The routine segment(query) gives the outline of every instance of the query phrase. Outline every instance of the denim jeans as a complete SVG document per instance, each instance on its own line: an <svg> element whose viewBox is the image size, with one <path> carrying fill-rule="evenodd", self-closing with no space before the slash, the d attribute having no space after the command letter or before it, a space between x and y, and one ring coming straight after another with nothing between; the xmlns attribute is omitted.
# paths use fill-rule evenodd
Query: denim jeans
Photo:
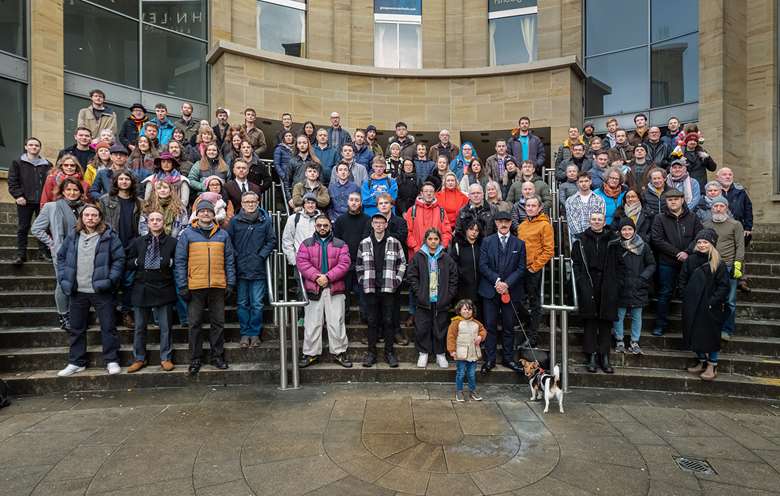
<svg viewBox="0 0 780 496"><path fill-rule="evenodd" d="M734 333L735 329L736 307L737 290L738 280L729 275L729 290L727 302L728 314L722 326L722 331L726 333L731 337ZM733 274L733 268L728 266L729 274Z"/></svg>
<svg viewBox="0 0 780 496"><path fill-rule="evenodd" d="M615 322L613 329L614 336L619 342L623 341L624 335L624 319L627 313L630 311L631 321L631 342L635 342L638 343L640 338L642 325L642 315L643 307L637 307L627 308L625 307L618 307L617 312L618 318Z"/></svg>
<svg viewBox="0 0 780 496"><path fill-rule="evenodd" d="M705 353L701 352L696 352L698 360L705 360L715 364L719 363L718 362L719 353L718 351L714 351L714 352Z"/></svg>
<svg viewBox="0 0 780 496"><path fill-rule="evenodd" d="M464 376L467 377L468 384L470 391L476 391L476 375L477 361L456 360L456 391L463 391L464 381Z"/></svg>
<svg viewBox="0 0 780 496"><path fill-rule="evenodd" d="M252 280L246 279L238 279L237 304L237 311L240 327L240 335L252 337L260 336L262 329L263 297L264 299L266 285L263 279Z"/></svg>
<svg viewBox="0 0 780 496"><path fill-rule="evenodd" d="M659 263L658 267L659 287L657 298L657 305L655 329L665 331L668 327L669 304L672 296L678 284L678 278L681 267Z"/></svg>
<svg viewBox="0 0 780 496"><path fill-rule="evenodd" d="M189 322L188 315L188 303L181 298L178 294L181 288L176 283L174 277L174 282L176 285L177 295L176 310L179 318L179 322L182 326L186 326Z"/></svg>
<svg viewBox="0 0 780 496"><path fill-rule="evenodd" d="M160 361L172 360L172 337L170 324L172 315L172 304L167 304L153 307L134 307L134 319L135 323L133 348L134 348L134 361L146 361L146 350L147 326L150 317L154 312L160 329Z"/></svg>

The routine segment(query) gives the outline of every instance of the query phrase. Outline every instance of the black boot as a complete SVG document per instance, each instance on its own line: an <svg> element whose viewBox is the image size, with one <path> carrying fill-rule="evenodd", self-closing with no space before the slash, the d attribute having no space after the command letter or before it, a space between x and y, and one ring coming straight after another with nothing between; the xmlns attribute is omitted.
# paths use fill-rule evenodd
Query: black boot
<svg viewBox="0 0 780 496"><path fill-rule="evenodd" d="M609 352L605 353L601 353L601 368L605 373L610 374L614 373L614 369L611 366L609 362Z"/></svg>
<svg viewBox="0 0 780 496"><path fill-rule="evenodd" d="M596 358L597 354L592 352L589 356L589 360L587 364L587 371L591 373L596 373L597 371L597 363Z"/></svg>

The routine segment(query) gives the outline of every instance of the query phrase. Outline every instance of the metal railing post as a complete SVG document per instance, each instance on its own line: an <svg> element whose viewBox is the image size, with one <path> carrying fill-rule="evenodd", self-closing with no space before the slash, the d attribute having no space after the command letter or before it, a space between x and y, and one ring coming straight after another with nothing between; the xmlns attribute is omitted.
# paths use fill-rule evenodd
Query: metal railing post
<svg viewBox="0 0 780 496"><path fill-rule="evenodd" d="M283 306L280 310L279 329L280 355L280 389L284 390L288 389L287 364L287 345L286 341L287 327L286 320L287 322L287 314L286 310Z"/></svg>
<svg viewBox="0 0 780 496"><path fill-rule="evenodd" d="M299 352L299 347L297 315L298 314L297 307L293 306L289 307L290 319L289 327L291 331L291 354L293 367L292 368L292 388L297 389L300 387L298 362Z"/></svg>

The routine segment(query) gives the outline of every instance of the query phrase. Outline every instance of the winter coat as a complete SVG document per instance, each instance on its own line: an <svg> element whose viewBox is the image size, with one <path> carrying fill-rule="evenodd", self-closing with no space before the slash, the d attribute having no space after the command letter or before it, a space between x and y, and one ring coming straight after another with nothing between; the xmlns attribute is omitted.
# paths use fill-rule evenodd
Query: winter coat
<svg viewBox="0 0 780 496"><path fill-rule="evenodd" d="M120 210L120 200L118 196L111 196L107 194L101 197L99 201L99 205L103 213L105 221L119 235ZM134 198L135 202L135 207L133 213L133 220L132 225L135 230L131 239L138 236L137 228L139 224L141 211L143 207L143 203L139 198Z"/></svg>
<svg viewBox="0 0 780 496"><path fill-rule="evenodd" d="M584 156L580 159L572 157L557 164L556 169L556 178L559 183L565 182L567 180L566 171L569 165L576 165L579 171L591 171L595 166L595 161L594 161Z"/></svg>
<svg viewBox="0 0 780 496"><path fill-rule="evenodd" d="M173 219L169 236L178 239L181 233L189 224L189 219L190 217L186 207L181 210L180 214ZM148 218L147 214L142 213L138 225L138 232L139 236L144 236L149 233L148 222Z"/></svg>
<svg viewBox="0 0 780 496"><path fill-rule="evenodd" d="M625 269L622 284L622 291L619 306L627 308L644 307L649 303L649 289L652 284L653 278L656 268L655 258L649 244L645 238L642 238L644 242L641 254L637 255L627 250L621 246L622 252L620 256L623 258Z"/></svg>
<svg viewBox="0 0 780 496"><path fill-rule="evenodd" d="M415 296L417 308L430 309L431 305L429 294L430 277L428 255L419 250L413 257L408 269L407 279L410 287L410 292ZM442 249L436 257L439 271L438 280L438 298L436 305L439 310L449 308L458 293L459 275L454 260Z"/></svg>
<svg viewBox="0 0 780 496"><path fill-rule="evenodd" d="M339 152L345 143L352 143L352 139L351 135L345 128L341 127L338 128L338 137L337 134L337 130L332 127L328 127L328 142L330 146L334 146Z"/></svg>
<svg viewBox="0 0 780 496"><path fill-rule="evenodd" d="M362 165L368 169L371 165L372 162L375 155L370 146L365 144L360 148L355 144L353 142L354 157L354 161ZM340 157L340 151L339 154Z"/></svg>
<svg viewBox="0 0 780 496"><path fill-rule="evenodd" d="M646 127L642 133L637 129L627 132L627 141L630 145L635 146L639 145L639 144L647 141L649 136L648 133L650 129Z"/></svg>
<svg viewBox="0 0 780 496"><path fill-rule="evenodd" d="M693 176L689 176L691 184L691 201L686 203L688 209L694 212L698 206L702 195L699 183ZM680 181L674 181L670 174L667 180L671 179L671 184L670 186L684 193L685 191L685 179Z"/></svg>
<svg viewBox="0 0 780 496"><path fill-rule="evenodd" d="M127 148L131 144L135 144L141 130L149 120L148 116L144 116L144 120L140 122L140 127L136 125L136 122L129 115L128 118L124 120L118 138L121 144Z"/></svg>
<svg viewBox="0 0 780 496"><path fill-rule="evenodd" d="M724 195L727 199L729 203L729 210L735 220L741 222L745 231L753 231L753 210L752 203L746 190L740 183L733 183L728 191L724 190Z"/></svg>
<svg viewBox="0 0 780 496"><path fill-rule="evenodd" d="M435 168L435 164L433 161L425 159L414 158L413 160L415 173L420 180L420 184L432 173Z"/></svg>
<svg viewBox="0 0 780 496"><path fill-rule="evenodd" d="M118 235L110 227L106 226L105 230L100 234L97 246L95 250L94 267L92 278L92 287L96 293L112 293L124 275L125 259L125 253ZM76 280L77 276L78 250L79 233L74 230L68 234L57 253L57 281L64 294L71 296L75 295L78 290Z"/></svg>
<svg viewBox="0 0 780 496"><path fill-rule="evenodd" d="M620 161L624 163L629 162L633 159L633 153L634 147L626 142L625 144L621 145L617 145L613 147L608 150L608 155L609 165L617 161Z"/></svg>
<svg viewBox="0 0 780 496"><path fill-rule="evenodd" d="M261 195L271 188L273 181L271 169L267 162L261 161L256 155L252 155L252 159L249 165L249 171L247 177L249 181L259 186Z"/></svg>
<svg viewBox="0 0 780 496"><path fill-rule="evenodd" d="M402 173L395 179L398 187L398 195L395 207L398 215L403 215L415 202L425 177L419 175L419 168L414 173L410 174Z"/></svg>
<svg viewBox="0 0 780 496"><path fill-rule="evenodd" d="M60 172L56 172L52 169L51 173L46 177L40 198L40 204L42 208L47 203L56 200L55 193L60 183L66 176ZM70 177L76 179L80 182L85 193L91 188L83 179L81 174L76 173Z"/></svg>
<svg viewBox="0 0 780 496"><path fill-rule="evenodd" d="M289 163L292 157L292 150L286 145L280 143L275 146L273 157L274 170L284 185L286 181L289 167Z"/></svg>
<svg viewBox="0 0 780 496"><path fill-rule="evenodd" d="M317 144L313 144L311 150L318 159L319 159L322 173L323 174L321 178L322 182L326 184L330 181L330 177L334 174L333 168L338 164L340 157L340 150L339 150L332 146L327 146L323 149Z"/></svg>
<svg viewBox="0 0 780 496"><path fill-rule="evenodd" d="M554 254L554 238L553 229L549 218L545 213L541 213L532 219L528 218L518 226L518 237L525 242L527 268L530 272L535 273L539 272L548 262Z"/></svg>
<svg viewBox="0 0 780 496"><path fill-rule="evenodd" d="M525 242L513 235L509 234L505 251L502 254L500 236L496 233L484 239L481 243L479 265L480 270L479 293L482 298L490 299L500 297L495 289L495 283L499 278L509 286L509 293L513 302L523 302L524 286L523 280L527 268Z"/></svg>
<svg viewBox="0 0 780 496"><path fill-rule="evenodd" d="M481 358L481 347L475 344L477 337L484 341L487 336L487 331L481 322L473 318L466 320L457 315L452 320L448 328L447 334L446 347L449 354L455 353L455 359L475 362Z"/></svg>
<svg viewBox="0 0 780 496"><path fill-rule="evenodd" d="M385 246L383 270L379 280L376 279L376 264L375 260L373 238L373 234L361 241L359 246L354 264L358 282L361 286L364 293L395 293L403 280L407 265L401 242L394 237L385 235Z"/></svg>
<svg viewBox="0 0 780 496"><path fill-rule="evenodd" d="M700 191L704 191L707 180L707 171L715 171L717 167L716 163L710 155L703 149L699 145L692 152L684 148L683 155L687 162L687 170L690 177L698 182Z"/></svg>
<svg viewBox="0 0 780 496"><path fill-rule="evenodd" d="M611 197L604 192L601 187L594 192L604 200L605 208L605 217L607 225L611 225L613 221L615 213L620 206L622 206L624 197L626 192L624 188L616 198Z"/></svg>
<svg viewBox="0 0 780 496"><path fill-rule="evenodd" d="M335 181L330 183L328 190L331 202L330 207L329 216L334 223L340 217L348 212L348 196L354 192L360 193L360 190L355 183L349 180L342 184L339 180Z"/></svg>
<svg viewBox="0 0 780 496"><path fill-rule="evenodd" d="M77 220L71 208L63 198L56 201L45 204L36 218L32 226L31 231L32 235L34 236L48 247L52 256L56 263L56 256L62 244L75 225Z"/></svg>
<svg viewBox="0 0 780 496"><path fill-rule="evenodd" d="M558 149L555 158L555 168L558 169L562 163L572 158L572 152L571 148L572 144L568 138L558 147ZM577 142L584 144L581 135Z"/></svg>
<svg viewBox="0 0 780 496"><path fill-rule="evenodd" d="M646 148L648 149L647 160L662 169L668 169L670 163L669 158L672 151L667 144L662 140L655 143L648 141L645 142Z"/></svg>
<svg viewBox="0 0 780 496"><path fill-rule="evenodd" d="M664 184L663 189L660 194L649 183L642 191L643 214L645 214L650 221L651 224L656 215L666 208L666 202L663 197L663 193L670 189L668 185Z"/></svg>
<svg viewBox="0 0 780 496"><path fill-rule="evenodd" d="M445 211L450 224L454 229L460 210L469 203L469 198L462 190L457 188L451 190L446 188L446 187L439 191L435 194L438 205L442 207Z"/></svg>
<svg viewBox="0 0 780 496"><path fill-rule="evenodd" d="M682 266L678 281L682 298L682 319L683 341L685 348L697 352L708 353L720 350L722 325L729 313L726 307L729 290L729 278L728 271L724 263L719 264L715 273L711 271L707 255L696 252L691 254Z"/></svg>
<svg viewBox="0 0 780 496"><path fill-rule="evenodd" d="M227 233L230 237L237 261L236 268L236 275L238 279L257 280L266 280L266 259L274 249L277 241L272 219L268 212L262 209L258 209L258 219L254 221L248 220L242 212L232 218L227 228Z"/></svg>
<svg viewBox="0 0 780 496"><path fill-rule="evenodd" d="M263 131L257 127L247 130L246 125L244 124L240 127L245 133L248 141L251 145L255 153L259 156L263 154L267 149L267 145L266 138Z"/></svg>
<svg viewBox="0 0 780 496"><path fill-rule="evenodd" d="M472 220L476 220L480 227L480 233L481 237L487 237L495 232L495 223L494 218L497 211L496 207L484 200L482 205L475 207L469 202L460 209L456 218L454 232L464 234L466 227Z"/></svg>
<svg viewBox="0 0 780 496"><path fill-rule="evenodd" d="M622 256L622 249L619 239L615 233L606 229L599 235L588 228L575 241L572 247L575 280L577 287L579 310L579 315L583 318L588 318L612 321L617 320L617 309L620 305L625 269L625 262Z"/></svg>
<svg viewBox="0 0 780 496"><path fill-rule="evenodd" d="M295 265L296 261L296 255L300 247L304 240L314 235L315 229L314 227L315 219L320 213L319 209L310 216L303 211L290 215L285 224L282 237L282 250L287 260L290 265Z"/></svg>
<svg viewBox="0 0 780 496"><path fill-rule="evenodd" d="M482 186L483 192L485 191L487 184L491 179L486 172L481 177L477 177L474 173L469 173L463 175L459 182L459 186L464 195L468 196L469 192L470 186L474 184L478 184Z"/></svg>
<svg viewBox="0 0 780 496"><path fill-rule="evenodd" d="M440 154L444 154L448 158L448 162L452 162L459 153L459 146L451 142L450 142L446 148L441 142L439 142L429 148L428 157L433 163L435 169L435 164Z"/></svg>
<svg viewBox="0 0 780 496"><path fill-rule="evenodd" d="M537 173L544 167L546 159L544 146L540 138L529 131L528 156L528 160L534 162ZM522 153L522 145L519 139L519 136L514 136L507 141L507 149L508 153L516 158L519 164L523 160Z"/></svg>
<svg viewBox="0 0 780 496"><path fill-rule="evenodd" d="M441 244L446 248L449 244L452 236L452 228L446 211L439 205L435 199L430 204L426 204L421 198L418 198L413 206L409 208L403 217L407 224L408 230L407 244L410 257L414 255L420 248L424 242L424 235L427 230L432 227L436 227L442 234Z"/></svg>
<svg viewBox="0 0 780 496"><path fill-rule="evenodd" d="M563 214L565 215L565 207L567 199L577 193L578 188L577 187L576 181L571 181L567 180L559 185L558 189L558 193L560 206L563 210Z"/></svg>
<svg viewBox="0 0 780 496"><path fill-rule="evenodd" d="M334 222L333 229L334 237L341 239L347 243L349 250L350 258L354 266L354 262L357 258L357 253L360 243L370 233L371 227L370 218L362 212L358 214L352 214L347 211ZM388 228L387 235L395 237L400 241L406 237L400 238L391 233Z"/></svg>
<svg viewBox="0 0 780 496"><path fill-rule="evenodd" d="M184 134L184 141L188 142L196 136L199 126L200 121L194 117L192 115L189 120L185 121L182 117L174 121L175 127L181 129Z"/></svg>
<svg viewBox="0 0 780 496"><path fill-rule="evenodd" d="M313 194L316 198L317 208L323 211L328 207L331 201L328 189L325 185L318 181L314 187L307 186L305 179L303 182L296 183L293 188L291 198L294 208L302 208L303 204L303 196L306 194Z"/></svg>
<svg viewBox="0 0 780 496"><path fill-rule="evenodd" d="M480 251L480 243L479 239L473 244L469 243L462 234L457 234L450 245L448 252L450 256L453 260L458 270L458 288L456 300L469 299L476 303L479 299L479 290L480 273L479 269Z"/></svg>
<svg viewBox="0 0 780 496"><path fill-rule="evenodd" d="M501 181L506 173L506 163L510 161L518 163L516 159L515 161L509 154L503 158L503 170L500 171L500 159L497 154L493 154L486 159L484 166L489 177L498 182Z"/></svg>
<svg viewBox="0 0 780 496"><path fill-rule="evenodd" d="M397 136L392 136L388 141L388 146L394 142L398 143L401 147L401 152L400 157L405 160L407 159L412 160L416 157L416 145L414 136L410 134L406 134L408 135L401 141Z"/></svg>
<svg viewBox="0 0 780 496"><path fill-rule="evenodd" d="M99 116L96 120L92 105L88 107L80 109L77 118L77 127L84 127L90 130L93 137L97 137L101 129L110 129L113 135L117 136L117 117L114 111L105 104L103 111L99 111Z"/></svg>
<svg viewBox="0 0 780 496"><path fill-rule="evenodd" d="M686 251L696 235L702 228L702 224L696 215L683 206L683 210L679 218L665 208L660 214L655 216L651 230L651 237L653 248L657 255L660 263L677 267L682 266L676 257L679 252Z"/></svg>
<svg viewBox="0 0 780 496"><path fill-rule="evenodd" d="M161 148L162 147L168 144L172 138L175 125L171 119L166 117L165 121L161 122L156 116L148 121L157 125L158 132L157 137L158 142ZM140 135L144 135L146 127L141 128Z"/></svg>
<svg viewBox="0 0 780 496"><path fill-rule="evenodd" d="M160 258L160 269L145 269L144 266L146 254L152 234L137 238L130 244L127 253L126 270L134 273L131 295L131 302L134 307L152 307L164 305L176 302L177 298L173 268L177 243L176 239L163 233L159 236Z"/></svg>
<svg viewBox="0 0 780 496"><path fill-rule="evenodd" d="M20 198L24 198L28 205L32 206L40 202L43 190L44 184L53 164L39 156L37 159L29 159L26 153L12 162L8 172L8 176L7 180L9 193L15 199Z"/></svg>
<svg viewBox="0 0 780 496"><path fill-rule="evenodd" d="M209 177L215 175L221 178L223 183L227 181L228 175L228 170L220 170L221 158L213 159L204 158L192 165L192 167L188 175L189 184L192 191L199 192L207 191L207 187L202 181ZM208 162L206 170L201 170L200 166L203 160L207 160Z"/></svg>
<svg viewBox="0 0 780 496"><path fill-rule="evenodd" d="M741 224L738 221L728 218L722 222L716 222L709 220L703 223L703 227L712 229L718 234L718 240L716 246L722 261L726 264L728 268L732 268L735 261L743 262L745 258L745 240L744 231Z"/></svg>
<svg viewBox="0 0 780 496"><path fill-rule="evenodd" d="M544 180L539 175L534 175L530 181L535 185L535 194L541 198L542 202L542 206L545 211L549 211L552 205L552 198L550 188ZM509 189L507 194L504 200L513 203L517 202L522 196L522 183L525 181L521 180L515 181Z"/></svg>
<svg viewBox="0 0 780 496"><path fill-rule="evenodd" d="M317 275L321 274L322 260L322 251L318 234L303 241L296 255L296 264L304 282L305 289L310 298L318 300L322 288L315 282ZM343 240L335 238L331 235L326 247L328 270L325 274L329 281L327 288L331 289L331 294L345 294L345 279L351 264L348 247Z"/></svg>
<svg viewBox="0 0 780 496"><path fill-rule="evenodd" d="M635 231L643 240L649 244L651 240L651 231L653 219L647 216L645 207L643 207L635 221ZM621 219L625 217L624 205L621 205L615 212L613 216L611 226L619 234L617 227Z"/></svg>
<svg viewBox="0 0 780 496"><path fill-rule="evenodd" d="M374 178L370 177L361 185L361 193L363 210L369 217L378 212L377 205L377 196L383 193L389 194L395 202L398 195L398 188L396 180L388 176L380 179Z"/></svg>
<svg viewBox="0 0 780 496"><path fill-rule="evenodd" d="M222 288L235 287L236 283L235 258L232 243L226 231L215 223L209 233L205 235L198 225L196 219L190 226L182 231L178 241L175 258L175 270L177 287L193 290L212 288Z"/></svg>

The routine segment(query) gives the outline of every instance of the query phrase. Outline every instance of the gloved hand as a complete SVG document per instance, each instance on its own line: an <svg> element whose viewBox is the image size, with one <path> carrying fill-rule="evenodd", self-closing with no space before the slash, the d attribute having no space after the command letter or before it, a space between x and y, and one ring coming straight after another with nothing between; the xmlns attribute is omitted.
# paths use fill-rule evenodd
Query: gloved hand
<svg viewBox="0 0 780 496"><path fill-rule="evenodd" d="M189 302L191 299L191 294L190 290L186 288L183 288L178 291L178 294L184 301Z"/></svg>
<svg viewBox="0 0 780 496"><path fill-rule="evenodd" d="M234 290L233 286L227 286L225 292L225 299L227 299L231 297L234 292Z"/></svg>
<svg viewBox="0 0 780 496"><path fill-rule="evenodd" d="M738 279L742 278L743 274L742 269L742 262L740 261L736 261L734 262L733 273L733 278Z"/></svg>

